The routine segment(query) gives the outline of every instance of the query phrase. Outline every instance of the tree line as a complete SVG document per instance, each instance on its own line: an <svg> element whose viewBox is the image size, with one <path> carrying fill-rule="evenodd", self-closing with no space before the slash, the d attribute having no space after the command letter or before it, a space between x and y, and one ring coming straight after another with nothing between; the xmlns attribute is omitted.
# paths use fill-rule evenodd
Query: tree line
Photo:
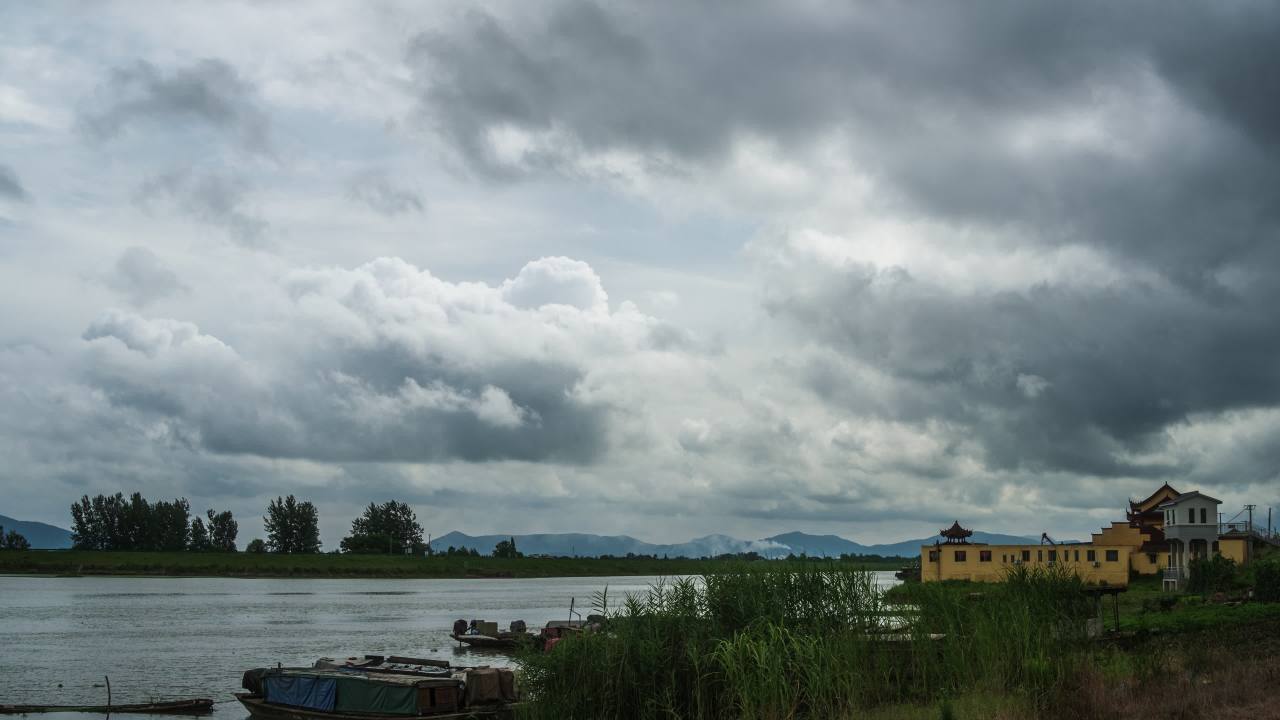
<svg viewBox="0 0 1280 720"><path fill-rule="evenodd" d="M199 515L192 519L189 502L184 498L151 502L136 492L126 499L120 492L113 495L82 496L81 500L71 506L73 548L84 550L119 551L157 551L162 552L195 551L235 552L238 526L230 511L216 512L211 509L206 512L207 522Z"/></svg>
<svg viewBox="0 0 1280 720"><path fill-rule="evenodd" d="M3 526L0 526L0 550L26 550L30 549L30 544L24 535L11 528L6 535Z"/></svg>
<svg viewBox="0 0 1280 720"><path fill-rule="evenodd" d="M216 512L211 509L192 518L189 503L185 498L150 502L138 492L126 498L120 492L113 495L84 496L71 507L73 548L81 550L123 551L144 551L235 552L238 524L230 511ZM434 551L423 539L423 531L412 508L406 503L391 500L381 504L370 503L352 523L350 533L341 540L339 548L342 553L357 554L433 555ZM255 538L247 544L246 551L253 553L311 554L321 552L322 544L318 527L318 511L313 503L289 495L270 500L263 518L266 540ZM500 558L523 558L512 537L497 544L491 554ZM481 554L475 549L449 547L443 555L477 557ZM5 547L5 539L0 536L0 548Z"/></svg>

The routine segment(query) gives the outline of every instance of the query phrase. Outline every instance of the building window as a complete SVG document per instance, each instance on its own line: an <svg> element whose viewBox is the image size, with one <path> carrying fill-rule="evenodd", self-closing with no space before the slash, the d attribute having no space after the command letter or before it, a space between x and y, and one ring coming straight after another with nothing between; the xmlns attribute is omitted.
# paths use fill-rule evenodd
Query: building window
<svg viewBox="0 0 1280 720"><path fill-rule="evenodd" d="M935 550L936 551L929 551L928 556L928 562L937 562L939 558L939 552Z"/></svg>
<svg viewBox="0 0 1280 720"><path fill-rule="evenodd" d="M1086 551L1086 559L1088 562L1092 562L1096 561L1096 551L1091 549Z"/></svg>
<svg viewBox="0 0 1280 720"><path fill-rule="evenodd" d="M1188 524L1195 524L1195 508L1188 508Z"/></svg>
<svg viewBox="0 0 1280 720"><path fill-rule="evenodd" d="M1037 561L1042 563L1044 559L1042 550L1037 550Z"/></svg>
<svg viewBox="0 0 1280 720"><path fill-rule="evenodd" d="M1022 562L1030 562L1030 550L1023 550L1021 554L1022 554Z"/></svg>
<svg viewBox="0 0 1280 720"><path fill-rule="evenodd" d="M1156 553L1147 553L1147 558L1149 563L1153 565L1157 564L1158 558Z"/></svg>
<svg viewBox="0 0 1280 720"><path fill-rule="evenodd" d="M992 562L992 552L988 550L980 551L980 562Z"/></svg>
<svg viewBox="0 0 1280 720"><path fill-rule="evenodd" d="M1057 554L1056 550L1049 550L1048 553L1049 561L1054 563L1057 559Z"/></svg>
<svg viewBox="0 0 1280 720"><path fill-rule="evenodd" d="M1077 548L1075 551L1074 549L1074 560L1075 562L1079 562L1080 558L1080 552Z"/></svg>
<svg viewBox="0 0 1280 720"><path fill-rule="evenodd" d="M967 555L966 551L955 551L954 558L956 562L965 562L967 559Z"/></svg>
<svg viewBox="0 0 1280 720"><path fill-rule="evenodd" d="M1207 512L1206 508L1200 508L1200 524L1207 524Z"/></svg>
<svg viewBox="0 0 1280 720"><path fill-rule="evenodd" d="M1106 550L1106 560L1109 562L1118 562L1119 553L1118 550Z"/></svg>
<svg viewBox="0 0 1280 720"><path fill-rule="evenodd" d="M1212 552L1219 555L1220 551L1219 541L1213 541L1212 546Z"/></svg>

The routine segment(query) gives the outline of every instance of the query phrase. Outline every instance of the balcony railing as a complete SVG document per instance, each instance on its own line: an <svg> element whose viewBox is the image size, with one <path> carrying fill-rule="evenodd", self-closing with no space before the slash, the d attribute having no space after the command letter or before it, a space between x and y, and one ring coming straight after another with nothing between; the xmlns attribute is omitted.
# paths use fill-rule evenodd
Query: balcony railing
<svg viewBox="0 0 1280 720"><path fill-rule="evenodd" d="M1179 567L1171 566L1169 567L1165 567L1163 571L1164 575L1163 576L1164 580L1169 580L1181 582L1184 578L1183 568Z"/></svg>

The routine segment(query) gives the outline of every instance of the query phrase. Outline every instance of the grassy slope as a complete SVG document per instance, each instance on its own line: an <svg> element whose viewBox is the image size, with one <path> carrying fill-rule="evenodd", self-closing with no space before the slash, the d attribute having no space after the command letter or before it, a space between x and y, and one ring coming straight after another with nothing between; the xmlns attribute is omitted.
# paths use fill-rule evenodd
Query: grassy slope
<svg viewBox="0 0 1280 720"><path fill-rule="evenodd" d="M1280 621L1280 604L1245 603L1238 605L1212 604L1198 595L1183 593L1175 595L1163 592L1160 579L1154 576L1140 578L1131 582L1127 591L1119 596L1119 617L1121 630L1143 633L1184 633L1205 631L1232 625L1243 625L1271 621ZM947 590L963 596L984 594L992 587L988 584L963 581L949 581L942 584ZM1104 625L1109 631L1113 626L1112 598L1104 598L1102 610ZM890 596L910 603L912 586L904 585L890 591ZM1177 599L1169 609L1160 608L1160 598Z"/></svg>
<svg viewBox="0 0 1280 720"><path fill-rule="evenodd" d="M679 560L567 558L525 558L509 560L486 557L441 557L421 558L366 555L309 555L58 551L7 552L0 552L0 573L280 577L369 577L414 578L511 577L543 577L655 575L661 576L703 574L725 567L726 562L713 560ZM900 562L878 564L849 563L845 566L882 570L898 569Z"/></svg>

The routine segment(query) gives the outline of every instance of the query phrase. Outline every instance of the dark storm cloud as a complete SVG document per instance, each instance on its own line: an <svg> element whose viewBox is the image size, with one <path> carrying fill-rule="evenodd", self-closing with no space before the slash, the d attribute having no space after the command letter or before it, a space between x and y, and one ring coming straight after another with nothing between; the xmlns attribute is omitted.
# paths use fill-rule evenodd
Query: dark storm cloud
<svg viewBox="0 0 1280 720"><path fill-rule="evenodd" d="M794 293L772 297L768 308L850 359L878 368L894 379L890 390L877 397L850 380L856 375L838 360L816 358L800 373L818 394L832 401L913 423L937 417L969 424L983 437L988 465L996 469L1063 470L1102 475L1156 475L1177 469L1130 460L1128 455L1157 449L1166 439L1164 430L1196 413L1280 405L1280 319L1270 311L1280 300L1274 285L1261 284L1212 303L1177 285L1115 287L1089 290L1043 284L1020 292L956 293L895 273L858 268L835 274Z"/></svg>
<svg viewBox="0 0 1280 720"><path fill-rule="evenodd" d="M136 199L145 207L149 207L151 202L157 199L168 199L180 210L199 222L225 230L233 242L248 248L262 249L270 244L266 234L269 224L247 207L249 184L241 178L212 172L176 171L152 177L139 188Z"/></svg>
<svg viewBox="0 0 1280 720"><path fill-rule="evenodd" d="M373 171L361 174L351 179L347 186L348 197L384 215L391 216L414 212L422 213L426 207L419 196L413 191L397 186L385 173Z"/></svg>
<svg viewBox="0 0 1280 720"><path fill-rule="evenodd" d="M80 115L80 124L97 139L110 139L138 125L147 126L151 129L175 123L195 123L234 135L247 150L265 153L269 148L269 123L266 113L259 107L256 89L230 65L218 59L207 59L168 71L145 60L114 69L95 97Z"/></svg>
<svg viewBox="0 0 1280 720"><path fill-rule="evenodd" d="M1192 415L1280 405L1280 168L1279 8L1269 2L1171 7L1163 3L1031 3L992 1L975 5L870 3L854 6L746 4L650 4L638 8L562 2L544 23L506 22L477 12L453 35L421 35L408 52L428 119L481 171L504 173L552 170L584 154L621 150L706 166L720 164L740 134L757 134L798 152L831 131L847 137L851 168L874 179L883 201L896 213L975 232L1007 247L1088 246L1119 278L1086 286L1060 277L1021 288L963 290L912 280L908 270L811 266L806 274L769 267L776 284L768 305L774 315L837 353L831 363L816 359L803 370L809 385L835 405L913 423L939 418L972 428L991 468L1063 469L1098 475L1156 475L1182 469L1134 457L1163 447L1166 430ZM552 138L521 164L495 152L489 135L508 127ZM871 367L889 379L889 389L860 387L847 363ZM1094 141L1073 145L1072 125L1093 122Z"/></svg>
<svg viewBox="0 0 1280 720"><path fill-rule="evenodd" d="M126 249L117 260L112 271L106 278L106 284L126 296L133 305L141 306L187 290L173 270L166 265L160 257L147 248L135 246Z"/></svg>
<svg viewBox="0 0 1280 720"><path fill-rule="evenodd" d="M1280 26L1280 10L1264 3L1171 10L1162 4L988 2L977 8L946 3L788 6L747 2L728 12L716 4L650 4L626 9L562 2L544 23L509 23L475 12L457 34L421 34L408 51L428 119L480 169L495 172L546 169L584 152L628 149L655 158L665 153L691 162L715 162L743 131L801 147L831 129L852 133L857 168L881 179L906 207L955 220L1054 225L1029 241L1085 240L1160 262L1189 281L1204 282L1202 269L1257 251L1276 238L1250 226L1276 220L1280 189L1274 159L1258 151L1275 149L1279 59L1269 48ZM1008 120L1055 116L1097 106L1100 91L1138 92L1146 74L1154 74L1176 97L1206 113L1206 126L1132 161L1087 151L1056 155L1052 147L1025 154L1007 147ZM507 127L557 134L559 146L538 148L522 167L510 167L496 155L488 134Z"/></svg>
<svg viewBox="0 0 1280 720"><path fill-rule="evenodd" d="M0 163L0 197L7 197L14 200L27 200L27 193L18 176L14 170L7 165Z"/></svg>

